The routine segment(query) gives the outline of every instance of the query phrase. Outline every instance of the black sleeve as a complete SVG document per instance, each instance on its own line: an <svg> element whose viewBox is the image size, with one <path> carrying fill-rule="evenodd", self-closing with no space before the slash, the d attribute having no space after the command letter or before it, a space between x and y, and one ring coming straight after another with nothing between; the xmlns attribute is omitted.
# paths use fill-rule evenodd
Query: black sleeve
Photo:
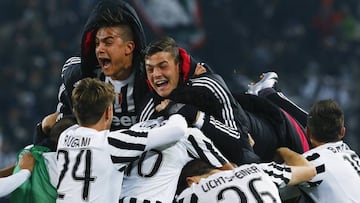
<svg viewBox="0 0 360 203"><path fill-rule="evenodd" d="M58 96L58 102L57 111L63 114L64 115L71 115L72 113L72 105L71 98L72 90L74 89L74 85L80 80L82 79L81 66L81 62L80 57L70 57L65 63L62 69L61 75L62 83L60 86Z"/></svg>
<svg viewBox="0 0 360 203"><path fill-rule="evenodd" d="M212 140L216 147L231 161L239 165L246 163L250 163L259 162L260 158L255 154L248 140L248 137L245 135L240 136L238 131L238 136L233 136L237 132L230 132L235 130L225 125L221 122L217 120L212 116L205 114L204 118L204 122L201 128L201 130L208 138Z"/></svg>
<svg viewBox="0 0 360 203"><path fill-rule="evenodd" d="M196 107L201 111L205 113L204 121L201 128L205 135L210 138L219 149L223 153L232 161L237 163L258 161L258 158L253 151L248 140L248 132L249 125L247 116L239 104L235 101L223 80L221 80L213 75L209 76L203 75L203 76L191 79L190 83L184 87L174 90L171 96L172 100L182 103L190 104Z"/></svg>

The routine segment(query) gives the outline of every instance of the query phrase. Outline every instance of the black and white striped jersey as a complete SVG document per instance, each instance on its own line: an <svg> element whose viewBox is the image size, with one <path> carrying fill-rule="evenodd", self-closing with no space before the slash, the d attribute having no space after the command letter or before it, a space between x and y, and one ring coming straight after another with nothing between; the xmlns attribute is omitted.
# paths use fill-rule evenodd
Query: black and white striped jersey
<svg viewBox="0 0 360 203"><path fill-rule="evenodd" d="M114 80L108 77L106 77L101 73L101 69L97 69L98 72L96 74L98 78L114 85L116 97L114 103L114 115L111 130L127 129L137 122L137 118L136 107L137 105L147 93L144 87L142 86L146 84L145 80L143 81L137 81L136 75L135 71L128 79L122 81ZM62 83L59 89L57 111L61 113L61 116L66 115L72 114L72 110L71 93L76 83L83 78L81 70L81 57L70 57L65 63L62 69ZM137 85L135 89L135 84Z"/></svg>
<svg viewBox="0 0 360 203"><path fill-rule="evenodd" d="M291 177L291 168L285 165L276 164L274 161L270 163L252 164L246 164L231 170L218 172L200 180L199 184L194 183L188 188L183 191L177 198L177 202L182 203L214 203L221 202L225 203L242 202L257 202L280 203L282 202L280 198L278 188L286 185L289 181Z"/></svg>
<svg viewBox="0 0 360 203"><path fill-rule="evenodd" d="M301 190L306 193L303 198L304 201L307 197L310 202L322 203L335 202L347 203L360 202L360 194L359 190L360 186L360 158L349 146L342 141L332 143L328 143L314 148L303 154L317 169L317 175L310 181L306 184L301 184Z"/></svg>
<svg viewBox="0 0 360 203"><path fill-rule="evenodd" d="M123 81L113 80L111 78L107 77L106 76L105 81L110 83L113 84L115 93L114 108L114 115L112 125L112 129L125 129L130 128L133 124L137 123L136 122L135 103L133 95L135 74L133 73L129 78Z"/></svg>
<svg viewBox="0 0 360 203"><path fill-rule="evenodd" d="M125 168L133 161L139 158L144 151L158 147L163 147L171 145L185 136L187 125L185 119L179 115L174 115L169 118L167 123L161 126L155 127L146 131L126 130L112 131L106 130L102 131L98 131L94 129L82 127L75 125L64 131L60 136L57 149L57 166L59 178L57 189L58 195L57 202L94 202L118 202L121 192L121 187Z"/></svg>
<svg viewBox="0 0 360 203"><path fill-rule="evenodd" d="M174 198L177 186L179 176L183 167L186 163L194 158L202 159L215 167L220 167L229 162L225 159L208 138L204 136L200 130L196 128L189 128L188 131L187 136L180 140L174 145L165 149L155 149L145 152L140 159L134 162L128 167L128 171L125 173L122 192L122 202L126 203L129 202L147 202L151 203L162 202L171 202ZM154 123L149 123L150 127Z"/></svg>

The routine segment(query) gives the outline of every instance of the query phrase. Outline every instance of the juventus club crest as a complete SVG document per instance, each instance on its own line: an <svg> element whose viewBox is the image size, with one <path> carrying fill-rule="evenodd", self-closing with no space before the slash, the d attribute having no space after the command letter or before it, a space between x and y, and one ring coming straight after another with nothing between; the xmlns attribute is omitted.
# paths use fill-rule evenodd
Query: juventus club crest
<svg viewBox="0 0 360 203"><path fill-rule="evenodd" d="M115 97L114 105L116 109L119 108L121 108L122 101L123 97L122 99L122 93L117 93L116 92Z"/></svg>

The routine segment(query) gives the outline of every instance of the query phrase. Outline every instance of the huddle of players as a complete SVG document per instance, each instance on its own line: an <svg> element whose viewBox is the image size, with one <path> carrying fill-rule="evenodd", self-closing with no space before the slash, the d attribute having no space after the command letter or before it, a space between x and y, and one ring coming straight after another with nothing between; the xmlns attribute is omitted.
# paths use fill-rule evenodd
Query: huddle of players
<svg viewBox="0 0 360 203"><path fill-rule="evenodd" d="M58 111L43 121L39 127L40 131L46 132L54 123L58 125L71 114L75 116L77 123L61 133L56 146L56 166L58 181L53 185L57 192L56 202L120 202L172 202L176 195L177 202L216 202L222 200L229 202L246 201L281 202L279 188L295 185L293 189L298 197L299 191L309 194L302 197L301 201L327 202L326 198L333 200L340 198L338 202L359 201L360 197L354 191L360 183L360 161L357 155L341 140L345 132L342 111L334 101L329 100L316 103L310 113L305 115L307 119L307 133L314 148L302 156L294 151L301 153L306 151L304 147L296 148L297 144L291 145L280 141L258 153L251 146L249 139L253 138L256 144L266 135L275 141L278 135L286 135L288 131L283 130L284 115L281 110L258 96L246 95L251 104L260 104L252 108L243 109L227 88L224 81L205 64L196 62L184 49L178 47L173 39L167 37L151 43L145 48L144 32L135 10L124 1L100 1L90 15L84 29L81 47L81 57L72 57L65 64L62 71L63 84L60 88ZM344 187L335 181L345 180L340 176L345 173L352 176L349 184L353 184L345 194L324 194L320 186L335 187ZM40 133L36 140L35 145L49 146L48 136ZM263 119L263 114L250 109L265 107L273 109L264 115L272 118ZM331 169L328 164L344 163L340 173ZM327 132L322 132L320 126L332 124L332 128ZM267 152L272 152L271 157L276 155L277 162L271 161ZM328 173L334 173L336 180L328 180ZM334 157L339 155L339 160L334 161ZM267 157L258 155L267 154Z"/></svg>

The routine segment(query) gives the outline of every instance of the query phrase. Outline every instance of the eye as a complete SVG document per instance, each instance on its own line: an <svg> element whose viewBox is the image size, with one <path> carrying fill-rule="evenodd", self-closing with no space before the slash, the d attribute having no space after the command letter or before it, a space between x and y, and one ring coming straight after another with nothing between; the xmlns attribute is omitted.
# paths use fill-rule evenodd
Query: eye
<svg viewBox="0 0 360 203"><path fill-rule="evenodd" d="M163 70L167 68L169 66L166 64L162 64L158 67L162 70Z"/></svg>
<svg viewBox="0 0 360 203"><path fill-rule="evenodd" d="M113 44L113 39L106 39L104 42L105 46L109 46Z"/></svg>
<svg viewBox="0 0 360 203"><path fill-rule="evenodd" d="M146 66L146 68L145 68L147 73L152 73L154 69L154 68L150 66Z"/></svg>

